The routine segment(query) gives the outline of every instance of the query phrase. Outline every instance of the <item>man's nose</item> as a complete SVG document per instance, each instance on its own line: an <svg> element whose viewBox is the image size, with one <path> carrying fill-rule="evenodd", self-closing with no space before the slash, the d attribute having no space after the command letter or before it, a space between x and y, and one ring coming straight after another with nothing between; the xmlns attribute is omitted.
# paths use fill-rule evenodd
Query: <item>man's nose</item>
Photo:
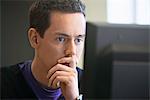
<svg viewBox="0 0 150 100"><path fill-rule="evenodd" d="M71 41L71 43L70 41L66 47L65 51L65 55L71 57L75 55L76 55L76 46L74 42L75 41Z"/></svg>

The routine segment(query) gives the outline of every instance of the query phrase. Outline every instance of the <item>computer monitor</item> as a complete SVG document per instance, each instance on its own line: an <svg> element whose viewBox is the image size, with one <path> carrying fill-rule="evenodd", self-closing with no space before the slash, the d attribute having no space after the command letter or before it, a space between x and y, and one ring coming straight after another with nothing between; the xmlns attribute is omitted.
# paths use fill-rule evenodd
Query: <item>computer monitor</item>
<svg viewBox="0 0 150 100"><path fill-rule="evenodd" d="M101 24L87 22L87 33L85 47L84 70L83 77L81 81L81 93L85 94L84 95L84 98L89 99L112 99L110 100L115 99L113 100L120 99L128 99L126 100L135 99L142 99L147 100L149 97L149 80L148 76L149 76L148 72L150 68L149 67L149 62L148 55L149 57L149 52L148 48L150 47L149 43L150 27L150 26L132 25L110 24Z"/></svg>

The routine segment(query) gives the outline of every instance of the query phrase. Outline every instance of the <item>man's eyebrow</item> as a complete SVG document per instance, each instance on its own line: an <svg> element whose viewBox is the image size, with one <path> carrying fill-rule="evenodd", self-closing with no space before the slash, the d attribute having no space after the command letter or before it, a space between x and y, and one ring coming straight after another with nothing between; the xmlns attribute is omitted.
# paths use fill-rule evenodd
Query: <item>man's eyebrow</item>
<svg viewBox="0 0 150 100"><path fill-rule="evenodd" d="M83 38L85 37L85 34L80 35L76 36L76 37Z"/></svg>
<svg viewBox="0 0 150 100"><path fill-rule="evenodd" d="M56 35L65 36L63 37L68 37L70 36L66 33L58 32L56 32Z"/></svg>
<svg viewBox="0 0 150 100"><path fill-rule="evenodd" d="M66 37L71 37L67 34L68 33L58 32L55 34L58 35ZM79 38L85 37L85 34L82 34L74 37L81 37Z"/></svg>

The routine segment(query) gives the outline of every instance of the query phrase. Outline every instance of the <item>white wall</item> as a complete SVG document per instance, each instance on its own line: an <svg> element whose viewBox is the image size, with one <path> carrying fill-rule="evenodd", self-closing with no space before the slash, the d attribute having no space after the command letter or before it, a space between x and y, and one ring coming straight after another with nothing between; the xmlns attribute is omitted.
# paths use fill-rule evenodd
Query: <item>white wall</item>
<svg viewBox="0 0 150 100"><path fill-rule="evenodd" d="M86 7L86 20L90 22L98 22L105 23L107 19L106 14L106 9L107 11L106 6L106 0L81 0L85 3ZM81 66L79 67L83 68L84 54L84 52L81 57L81 61L80 59L78 66Z"/></svg>
<svg viewBox="0 0 150 100"><path fill-rule="evenodd" d="M87 21L94 22L106 22L106 0L84 0L86 7L86 9Z"/></svg>

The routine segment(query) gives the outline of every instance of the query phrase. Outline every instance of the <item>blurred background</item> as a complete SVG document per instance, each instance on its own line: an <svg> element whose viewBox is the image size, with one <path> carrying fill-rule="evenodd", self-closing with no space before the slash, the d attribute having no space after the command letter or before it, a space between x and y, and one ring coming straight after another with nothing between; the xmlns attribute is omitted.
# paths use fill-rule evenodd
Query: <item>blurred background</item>
<svg viewBox="0 0 150 100"><path fill-rule="evenodd" d="M27 39L28 19L28 9L30 5L34 0L1 0L0 10L1 16L1 28L1 66L5 66L17 63L23 61L27 59L32 59L33 55L33 50L31 49ZM86 18L88 22L98 23L102 24L105 23L126 24L131 24L146 25L150 25L150 0L82 0L86 5ZM79 65L82 69L83 67L83 60L84 56L82 55Z"/></svg>

